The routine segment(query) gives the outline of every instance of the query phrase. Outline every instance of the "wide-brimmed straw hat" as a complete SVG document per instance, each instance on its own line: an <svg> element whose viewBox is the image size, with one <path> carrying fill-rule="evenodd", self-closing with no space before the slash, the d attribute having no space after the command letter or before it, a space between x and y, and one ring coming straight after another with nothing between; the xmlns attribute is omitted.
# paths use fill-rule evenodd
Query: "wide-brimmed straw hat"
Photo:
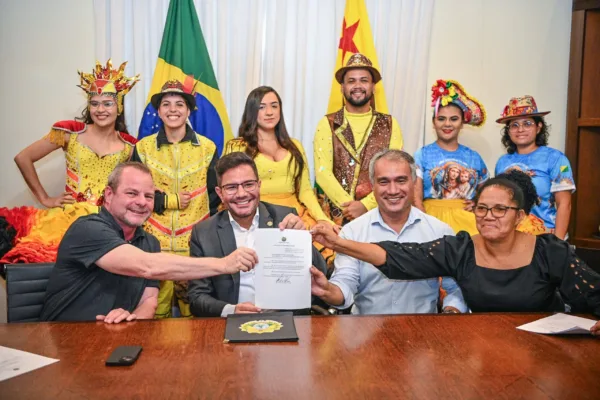
<svg viewBox="0 0 600 400"><path fill-rule="evenodd" d="M504 123L509 120L513 119L547 115L551 111L539 112L535 101L533 97L529 95L526 95L522 97L513 97L505 107L502 114L502 117L496 120L497 123Z"/></svg>

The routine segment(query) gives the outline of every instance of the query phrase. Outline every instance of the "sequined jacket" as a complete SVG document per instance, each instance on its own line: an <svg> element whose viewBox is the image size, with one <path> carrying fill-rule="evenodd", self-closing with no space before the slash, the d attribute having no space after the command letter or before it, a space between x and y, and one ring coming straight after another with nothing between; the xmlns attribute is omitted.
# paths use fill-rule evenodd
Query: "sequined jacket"
<svg viewBox="0 0 600 400"><path fill-rule="evenodd" d="M392 128L392 119L390 115L373 111L374 120L371 131L367 133L366 141L360 147L354 140L351 125L345 122L343 108L337 112L327 115L333 135L333 153L334 175L343 188L357 200L361 200L372 192L372 187L369 177L369 166L371 158L378 152L389 147Z"/></svg>
<svg viewBox="0 0 600 400"><path fill-rule="evenodd" d="M218 158L216 146L212 141L198 134L187 125L185 137L179 143L170 143L163 128L157 133L144 138L137 143L132 159L143 163L150 168L157 191L155 199L154 212L145 225L145 229L160 240L162 251L189 253L190 233L194 225L215 213L220 201L215 191L216 183L215 165ZM185 209L181 209L179 194L182 190L191 193L191 201Z"/></svg>

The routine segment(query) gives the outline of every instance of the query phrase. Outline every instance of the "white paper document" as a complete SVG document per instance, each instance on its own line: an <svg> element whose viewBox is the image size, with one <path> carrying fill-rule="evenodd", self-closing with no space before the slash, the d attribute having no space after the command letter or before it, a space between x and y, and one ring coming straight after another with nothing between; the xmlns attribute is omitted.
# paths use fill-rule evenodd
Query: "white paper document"
<svg viewBox="0 0 600 400"><path fill-rule="evenodd" d="M0 381L2 381L40 368L59 361L58 359L54 359L6 347L0 346Z"/></svg>
<svg viewBox="0 0 600 400"><path fill-rule="evenodd" d="M255 306L265 309L289 310L311 308L311 282L310 267L312 263L312 257L311 236L309 232L304 230L282 230L270 228L272 229L257 229L254 234L254 249L257 254L259 261L255 268L254 282L255 286Z"/></svg>
<svg viewBox="0 0 600 400"><path fill-rule="evenodd" d="M560 313L517 327L519 329L531 332L545 334L590 334L591 327L594 326L597 321L565 314Z"/></svg>

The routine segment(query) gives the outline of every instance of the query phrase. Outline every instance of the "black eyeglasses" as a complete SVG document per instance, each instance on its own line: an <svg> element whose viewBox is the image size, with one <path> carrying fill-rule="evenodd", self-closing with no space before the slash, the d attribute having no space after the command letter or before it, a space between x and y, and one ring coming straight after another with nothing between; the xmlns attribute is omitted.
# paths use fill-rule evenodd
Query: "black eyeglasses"
<svg viewBox="0 0 600 400"><path fill-rule="evenodd" d="M474 209L474 214L478 217L482 218L486 217L489 211L491 211L492 216L496 218L500 218L504 217L509 209L519 210L521 209L517 207L505 206L499 206L497 205L492 207L488 207L481 205L477 205Z"/></svg>
<svg viewBox="0 0 600 400"><path fill-rule="evenodd" d="M239 186L243 186L242 187L246 192L250 192L255 190L257 188L258 184L258 180L251 180L236 184L229 184L221 186L221 188L225 193L229 195L233 195L237 193L238 189Z"/></svg>

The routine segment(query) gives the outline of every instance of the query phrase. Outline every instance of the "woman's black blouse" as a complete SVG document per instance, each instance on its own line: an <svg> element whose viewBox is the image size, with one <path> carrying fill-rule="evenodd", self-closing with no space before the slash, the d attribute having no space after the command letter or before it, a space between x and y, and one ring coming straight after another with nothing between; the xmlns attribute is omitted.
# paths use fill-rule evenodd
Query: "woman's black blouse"
<svg viewBox="0 0 600 400"><path fill-rule="evenodd" d="M387 251L386 263L379 268L389 279L425 279L440 276L452 276L461 288L465 301L473 312L510 312L565 311L563 300L570 305L573 312L592 312L600 317L600 276L575 255L570 245L551 234L537 235L533 258L530 264L516 269L506 270L493 269L476 265L473 239L465 232L461 232L456 236L448 236L431 242L418 244L414 243L382 242L377 244Z"/></svg>

